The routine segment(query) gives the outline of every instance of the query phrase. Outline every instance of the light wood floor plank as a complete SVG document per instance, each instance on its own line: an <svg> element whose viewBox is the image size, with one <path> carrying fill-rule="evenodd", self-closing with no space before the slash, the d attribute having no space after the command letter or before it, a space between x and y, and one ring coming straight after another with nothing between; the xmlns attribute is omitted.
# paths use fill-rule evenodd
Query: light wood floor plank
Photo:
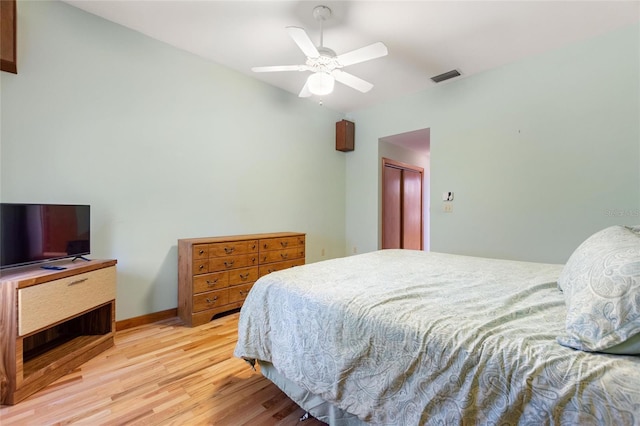
<svg viewBox="0 0 640 426"><path fill-rule="evenodd" d="M184 327L177 317L117 332L114 346L15 406L0 406L0 422L1 426L20 425L64 425L69 424L159 426L187 425L318 426L324 424L312 418L303 422L298 422L304 412L273 384L243 361L232 356L237 339L238 312L193 328Z"/></svg>

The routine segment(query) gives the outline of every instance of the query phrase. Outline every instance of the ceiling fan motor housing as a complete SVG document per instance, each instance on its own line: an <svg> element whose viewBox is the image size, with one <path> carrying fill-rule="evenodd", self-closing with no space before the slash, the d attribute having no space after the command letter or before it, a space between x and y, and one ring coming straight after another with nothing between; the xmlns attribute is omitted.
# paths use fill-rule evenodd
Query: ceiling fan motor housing
<svg viewBox="0 0 640 426"><path fill-rule="evenodd" d="M330 8L326 6L322 5L317 5L313 10L313 17L318 21L325 21L327 20L332 16L332 12Z"/></svg>

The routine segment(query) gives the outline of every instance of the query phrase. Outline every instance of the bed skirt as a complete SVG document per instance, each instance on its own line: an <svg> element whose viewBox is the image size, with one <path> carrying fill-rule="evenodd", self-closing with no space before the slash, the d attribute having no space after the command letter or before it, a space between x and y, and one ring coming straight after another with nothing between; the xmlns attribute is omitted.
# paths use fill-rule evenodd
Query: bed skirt
<svg viewBox="0 0 640 426"><path fill-rule="evenodd" d="M258 361L261 373L278 387L290 398L313 417L332 426L364 426L369 424L364 422L354 415L346 412L330 403L324 400L319 396L312 393L302 388L279 373L274 366L270 362L262 361Z"/></svg>

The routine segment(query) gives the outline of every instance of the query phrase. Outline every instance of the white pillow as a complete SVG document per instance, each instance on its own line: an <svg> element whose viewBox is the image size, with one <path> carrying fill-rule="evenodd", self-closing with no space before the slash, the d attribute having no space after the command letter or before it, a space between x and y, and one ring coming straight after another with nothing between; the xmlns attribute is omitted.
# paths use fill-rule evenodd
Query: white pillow
<svg viewBox="0 0 640 426"><path fill-rule="evenodd" d="M637 344L623 345L626 341L637 342L640 329L640 227L611 226L594 234L582 243L574 252L561 272L558 283L563 292L567 308L566 327L567 335L558 337L558 343L580 350L606 352L610 348L614 348L611 353L620 353L620 348L629 347L630 354L640 354Z"/></svg>

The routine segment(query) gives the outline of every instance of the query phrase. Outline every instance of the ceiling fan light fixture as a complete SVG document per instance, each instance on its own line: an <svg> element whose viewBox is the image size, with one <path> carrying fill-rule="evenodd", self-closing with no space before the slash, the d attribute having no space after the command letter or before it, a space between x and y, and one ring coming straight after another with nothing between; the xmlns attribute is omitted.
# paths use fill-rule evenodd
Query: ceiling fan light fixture
<svg viewBox="0 0 640 426"><path fill-rule="evenodd" d="M312 73L307 79L298 96L302 98L306 98L312 95L321 96L328 95L334 91L335 81L366 94L374 85L342 70L343 67L379 58L388 54L388 49L381 41L338 55L331 49L324 46L323 41L323 22L329 19L332 14L331 10L328 6L318 5L313 10L313 16L320 24L320 45L316 46L303 28L294 26L287 26L286 29L290 37L306 56L306 63L297 65L263 66L251 68L255 72L302 71L311 71Z"/></svg>
<svg viewBox="0 0 640 426"><path fill-rule="evenodd" d="M308 77L307 82L307 86L309 90L312 94L321 96L326 95L332 93L334 87L335 81L334 77L327 73L323 72L315 72Z"/></svg>

